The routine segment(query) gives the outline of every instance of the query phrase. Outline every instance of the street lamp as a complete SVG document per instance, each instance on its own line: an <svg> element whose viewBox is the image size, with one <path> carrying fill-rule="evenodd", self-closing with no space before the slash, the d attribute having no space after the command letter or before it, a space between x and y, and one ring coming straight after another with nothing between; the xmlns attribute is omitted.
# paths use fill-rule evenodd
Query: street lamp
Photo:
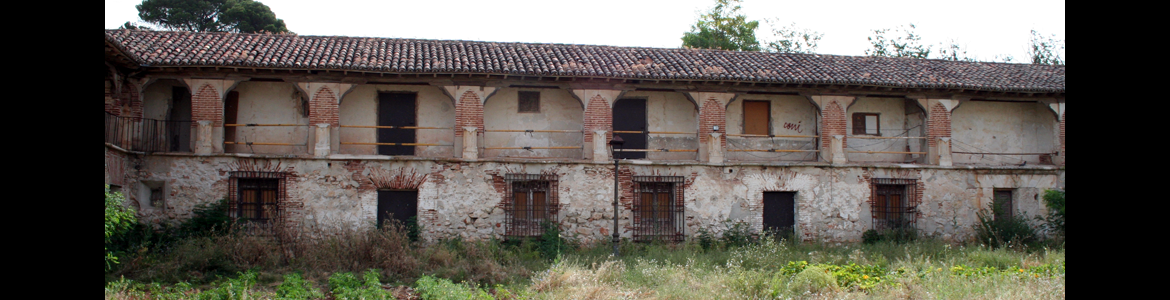
<svg viewBox="0 0 1170 300"><path fill-rule="evenodd" d="M615 258L619 255L618 249L620 240L619 237L618 220L619 216L618 211L619 187L618 176L618 159L616 155L622 147L624 140L614 132L612 140L607 143L610 145L612 155L614 160L614 191L613 204L614 214L613 218L614 222L613 233L613 254Z"/></svg>

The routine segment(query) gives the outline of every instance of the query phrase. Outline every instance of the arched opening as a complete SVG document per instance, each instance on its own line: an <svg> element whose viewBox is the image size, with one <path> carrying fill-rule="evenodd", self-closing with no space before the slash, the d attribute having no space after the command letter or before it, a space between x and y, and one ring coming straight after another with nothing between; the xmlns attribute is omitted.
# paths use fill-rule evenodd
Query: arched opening
<svg viewBox="0 0 1170 300"><path fill-rule="evenodd" d="M438 87L413 85L371 84L362 84L354 87L341 98L338 109L339 127L337 131L338 154L378 155L377 136L379 132L410 130L415 132L415 143L420 145L414 147L413 156L420 157L451 157L460 151L453 149L455 130L463 130L455 127L455 105L448 95ZM372 128L368 126L379 126L379 109L393 109L391 105L380 105L381 98L379 94L412 94L415 98L415 106L410 114L414 116L416 126L423 129L404 129Z"/></svg>
<svg viewBox="0 0 1170 300"><path fill-rule="evenodd" d="M309 153L311 129L308 120L308 109L303 95L292 83L277 81L245 81L239 83L224 96L223 117L225 153L300 154Z"/></svg>
<svg viewBox="0 0 1170 300"><path fill-rule="evenodd" d="M164 151L173 152L192 152L194 141L193 129L195 124L192 120L191 92L187 85L182 81L171 79L159 79L149 84L143 91L142 117L144 123L152 123L157 124L152 126L143 126L154 128L148 133L144 131L143 135L160 135L165 142Z"/></svg>
<svg viewBox="0 0 1170 300"><path fill-rule="evenodd" d="M633 153L616 156L634 158L642 157L652 160L696 160L699 146L698 130L699 126L699 112L695 103L685 93L653 91L633 91L625 93L614 105L613 124L615 133L620 134L625 141L624 149L648 149L644 156ZM637 131L638 126L642 126L644 133L620 133L620 131ZM635 116L639 107L644 114L643 120ZM645 138L644 147L633 142L640 138Z"/></svg>

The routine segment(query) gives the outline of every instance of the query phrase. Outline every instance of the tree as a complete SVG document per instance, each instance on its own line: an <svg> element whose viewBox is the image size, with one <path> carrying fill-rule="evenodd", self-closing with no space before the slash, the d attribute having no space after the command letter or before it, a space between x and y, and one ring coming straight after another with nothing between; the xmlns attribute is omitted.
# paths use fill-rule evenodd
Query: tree
<svg viewBox="0 0 1170 300"><path fill-rule="evenodd" d="M139 16L142 20L166 29L202 32L232 32L253 33L262 32L281 33L288 32L282 19L277 19L268 6L251 0L145 0L135 7L139 10Z"/></svg>
<svg viewBox="0 0 1170 300"><path fill-rule="evenodd" d="M779 28L774 27L775 20L765 20L772 28L772 34L778 39L767 43L767 47L764 50L768 52L793 53L805 53L810 54L815 53L818 41L823 37L823 34L815 31L796 27L795 23Z"/></svg>
<svg viewBox="0 0 1170 300"><path fill-rule="evenodd" d="M700 16L700 18L682 38L683 47L691 48L716 49L746 51L760 51L760 46L755 35L755 31L759 25L759 21L747 21L745 16L741 14L739 3L743 0L716 0L716 5L708 12Z"/></svg>
<svg viewBox="0 0 1170 300"><path fill-rule="evenodd" d="M921 37L917 35L912 31L917 27L911 23L908 29L900 25L890 33L891 29L887 29L873 30L874 35L867 38L871 43L874 49L869 49L865 51L866 55L876 56L895 57L928 58L931 51L931 46L925 46L920 44ZM893 35L893 38L886 38L888 33Z"/></svg>
<svg viewBox="0 0 1170 300"><path fill-rule="evenodd" d="M1065 61L1061 54L1057 52L1057 47L1062 53L1065 48L1064 41L1055 39L1055 35L1046 38L1033 29L1031 32L1029 55L1033 64L1052 65L1064 65Z"/></svg>
<svg viewBox="0 0 1170 300"><path fill-rule="evenodd" d="M961 46L954 40L950 40L948 44L940 42L938 54L940 59L954 61L962 61L973 62L978 61L973 57L969 57L965 48Z"/></svg>

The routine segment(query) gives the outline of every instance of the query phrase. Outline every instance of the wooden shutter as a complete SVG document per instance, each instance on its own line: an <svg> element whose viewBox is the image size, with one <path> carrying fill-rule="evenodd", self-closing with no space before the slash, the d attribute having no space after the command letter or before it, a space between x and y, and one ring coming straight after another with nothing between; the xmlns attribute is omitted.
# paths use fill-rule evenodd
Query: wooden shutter
<svg viewBox="0 0 1170 300"><path fill-rule="evenodd" d="M770 107L768 101L744 101L744 134L753 134L766 135L770 134L769 129L769 123Z"/></svg>

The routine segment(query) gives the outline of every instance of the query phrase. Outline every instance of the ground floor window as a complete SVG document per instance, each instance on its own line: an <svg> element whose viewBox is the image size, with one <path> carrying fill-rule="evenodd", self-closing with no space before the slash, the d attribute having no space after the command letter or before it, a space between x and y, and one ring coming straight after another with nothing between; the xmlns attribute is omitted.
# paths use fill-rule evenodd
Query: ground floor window
<svg viewBox="0 0 1170 300"><path fill-rule="evenodd" d="M994 189L993 210L993 215L996 220L1002 220L1012 218L1014 214L1013 197L1013 193L1012 189Z"/></svg>
<svg viewBox="0 0 1170 300"><path fill-rule="evenodd" d="M553 225L557 225L557 202L556 191L557 179L556 175L528 174L505 174L508 189L507 198L504 202L506 217L506 237L540 237L544 232L543 224L547 223Z"/></svg>
<svg viewBox="0 0 1170 300"><path fill-rule="evenodd" d="M660 240L676 242L683 240L685 235L684 198L682 186L683 176L634 176L634 198L633 209L634 237L635 241L645 241Z"/></svg>
<svg viewBox="0 0 1170 300"><path fill-rule="evenodd" d="M267 223L276 219L280 213L280 204L285 196L284 181L285 174L280 172L250 172L238 171L231 174L230 198L229 205L232 217L239 221L262 223Z"/></svg>
<svg viewBox="0 0 1170 300"><path fill-rule="evenodd" d="M913 179L894 179L879 178L872 180L871 215L873 219L873 229L878 230L914 228L917 214L916 207L918 202L917 195L917 182Z"/></svg>

